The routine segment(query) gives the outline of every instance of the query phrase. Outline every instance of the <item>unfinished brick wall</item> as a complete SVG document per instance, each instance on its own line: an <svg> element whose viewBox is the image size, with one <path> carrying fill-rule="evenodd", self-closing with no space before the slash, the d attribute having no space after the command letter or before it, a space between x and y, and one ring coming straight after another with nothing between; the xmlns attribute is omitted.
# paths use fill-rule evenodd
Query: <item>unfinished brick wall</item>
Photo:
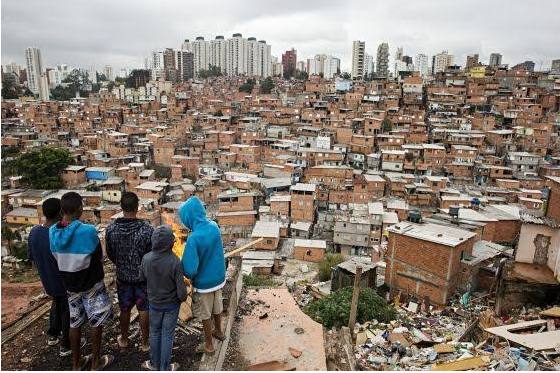
<svg viewBox="0 0 560 373"><path fill-rule="evenodd" d="M406 294L414 295L420 299L429 297L430 301L439 304L445 304L454 293L461 270L461 255L472 254L472 249L474 237L454 247L451 247L398 234L392 233L389 236L388 249L386 257L387 263L386 277L385 281L393 293L400 291Z"/></svg>

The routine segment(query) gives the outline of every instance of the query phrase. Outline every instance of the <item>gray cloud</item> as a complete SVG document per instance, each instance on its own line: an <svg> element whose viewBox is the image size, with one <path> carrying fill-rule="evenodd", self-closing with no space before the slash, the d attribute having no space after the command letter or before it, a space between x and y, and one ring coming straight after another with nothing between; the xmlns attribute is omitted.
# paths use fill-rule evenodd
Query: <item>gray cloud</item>
<svg viewBox="0 0 560 373"><path fill-rule="evenodd" d="M547 69L552 59L560 57L559 28L560 0L543 0L536 2L480 0L462 1L432 0L389 2L382 1L288 0L273 2L251 0L247 1L121 0L117 1L101 0L2 0L2 63L17 62L24 64L24 49L29 46L40 46L46 65L51 66L61 63L82 67L111 65L116 68L141 66L143 60L151 51L168 47L178 48L183 39L201 35L208 39L221 35L228 36L235 32L265 40L272 45L273 55L280 56L284 50L296 47L300 61L319 53L329 53L341 58L343 67L349 70L352 40L366 40L366 52L375 55L379 42L388 41L393 56L398 45L404 47L405 54L425 53L431 55L445 49L456 56L456 62L463 65L467 54L479 53L482 61L487 61L490 52L501 52L504 56L504 62L512 64L530 59Z"/></svg>

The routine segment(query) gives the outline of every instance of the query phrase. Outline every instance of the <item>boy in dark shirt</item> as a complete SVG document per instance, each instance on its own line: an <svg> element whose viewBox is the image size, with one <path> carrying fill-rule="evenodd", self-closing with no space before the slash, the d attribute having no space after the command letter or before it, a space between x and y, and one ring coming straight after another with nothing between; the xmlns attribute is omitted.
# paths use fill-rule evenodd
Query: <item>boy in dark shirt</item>
<svg viewBox="0 0 560 373"><path fill-rule="evenodd" d="M136 194L132 192L124 192L120 202L124 217L117 219L106 228L106 251L109 258L116 266L117 292L120 309L120 325L121 333L117 338L118 347L125 348L129 346L129 328L132 307L136 306L139 313L139 320L142 337L142 343L140 349L145 352L149 351L149 315L148 310L149 306L146 285L146 281L142 281L140 277L140 265L145 254L151 251L151 236L153 232L153 228L147 221L137 218L139 200Z"/></svg>
<svg viewBox="0 0 560 373"><path fill-rule="evenodd" d="M42 203L42 211L46 220L44 224L33 227L28 238L28 252L29 260L33 262L38 271L45 293L52 298L52 304L50 314L49 328L47 332L49 337L47 342L49 346L54 346L60 342L60 356L64 357L71 354L69 338L69 328L70 320L67 293L59 273L57 263L51 252L49 242L49 227L57 223L61 217L61 207L59 198L49 198Z"/></svg>
<svg viewBox="0 0 560 373"><path fill-rule="evenodd" d="M110 355L100 356L101 341L103 324L111 320L113 315L111 301L103 280L104 276L101 245L94 226L79 221L83 211L82 198L78 193L68 192L61 197L62 221L50 227L49 232L50 249L57 262L62 279L68 293L68 299L70 314L70 341L72 352L73 370L81 370L89 363L90 357L82 359L80 351L81 327L85 322L89 320L92 345L91 366L93 370L100 370L111 364L114 358Z"/></svg>

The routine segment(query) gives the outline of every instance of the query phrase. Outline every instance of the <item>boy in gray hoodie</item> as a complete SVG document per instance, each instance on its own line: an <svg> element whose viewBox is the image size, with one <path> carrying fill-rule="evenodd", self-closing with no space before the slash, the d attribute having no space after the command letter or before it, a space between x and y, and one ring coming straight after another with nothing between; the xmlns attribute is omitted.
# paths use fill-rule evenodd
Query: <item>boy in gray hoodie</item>
<svg viewBox="0 0 560 373"><path fill-rule="evenodd" d="M175 239L170 227L165 224L156 228L151 236L152 251L144 256L141 264L140 275L147 283L147 289L149 304L150 341L150 360L143 362L142 368L150 370L178 370L179 366L177 363L171 363L171 356L173 345L174 333L179 313L180 303L187 299L187 293L181 261L173 254L172 249Z"/></svg>

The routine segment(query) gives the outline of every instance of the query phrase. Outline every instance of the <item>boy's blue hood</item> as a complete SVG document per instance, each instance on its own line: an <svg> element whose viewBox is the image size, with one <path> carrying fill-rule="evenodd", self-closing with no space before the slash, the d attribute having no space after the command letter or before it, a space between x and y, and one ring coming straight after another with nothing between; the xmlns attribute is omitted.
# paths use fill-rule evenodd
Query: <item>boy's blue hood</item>
<svg viewBox="0 0 560 373"><path fill-rule="evenodd" d="M195 196L192 196L180 207L178 212L181 222L189 229L193 231L201 224L207 222L206 213L205 208L199 198Z"/></svg>
<svg viewBox="0 0 560 373"><path fill-rule="evenodd" d="M50 243L52 248L50 249L53 251L59 251L69 246L76 232L82 224L79 220L75 220L68 225L64 227L59 225L60 223L53 225L51 229Z"/></svg>

